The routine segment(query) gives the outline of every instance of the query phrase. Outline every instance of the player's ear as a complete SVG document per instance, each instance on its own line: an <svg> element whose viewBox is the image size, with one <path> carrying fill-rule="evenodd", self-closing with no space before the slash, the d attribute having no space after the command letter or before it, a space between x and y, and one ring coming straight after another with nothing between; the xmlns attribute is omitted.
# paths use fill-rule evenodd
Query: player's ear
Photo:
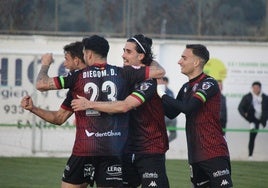
<svg viewBox="0 0 268 188"><path fill-rule="evenodd" d="M79 64L79 60L78 57L74 57L74 62L76 66Z"/></svg>
<svg viewBox="0 0 268 188"><path fill-rule="evenodd" d="M202 62L203 61L199 58L196 58L194 61L194 66L199 66Z"/></svg>
<svg viewBox="0 0 268 188"><path fill-rule="evenodd" d="M141 53L139 53L138 58L139 62L140 61L145 57L145 54Z"/></svg>

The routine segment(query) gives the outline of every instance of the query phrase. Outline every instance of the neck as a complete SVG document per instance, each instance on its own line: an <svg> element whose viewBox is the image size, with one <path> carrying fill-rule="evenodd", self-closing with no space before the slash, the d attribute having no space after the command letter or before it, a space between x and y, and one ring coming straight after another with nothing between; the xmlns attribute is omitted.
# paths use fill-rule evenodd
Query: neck
<svg viewBox="0 0 268 188"><path fill-rule="evenodd" d="M106 64L107 63L107 59L106 58L102 58L98 56L93 56L90 61L88 65L90 66L96 64Z"/></svg>
<svg viewBox="0 0 268 188"><path fill-rule="evenodd" d="M196 78L198 76L203 73L203 70L197 70L199 71L194 71L194 72L188 75L187 75L189 80Z"/></svg>
<svg viewBox="0 0 268 188"><path fill-rule="evenodd" d="M105 64L106 62L106 58L105 60L103 59L99 60L94 61L94 64Z"/></svg>

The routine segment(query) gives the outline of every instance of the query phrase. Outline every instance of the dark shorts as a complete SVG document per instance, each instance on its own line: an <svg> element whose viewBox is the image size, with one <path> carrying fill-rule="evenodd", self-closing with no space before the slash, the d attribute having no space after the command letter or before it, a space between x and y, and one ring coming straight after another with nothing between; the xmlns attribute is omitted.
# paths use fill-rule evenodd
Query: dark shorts
<svg viewBox="0 0 268 188"><path fill-rule="evenodd" d="M86 156L77 156L71 155L67 162L65 169L63 174L62 181L72 184L80 184L87 183L93 187L94 181L98 187L122 187L122 165L121 157L117 156L90 156L92 157Z"/></svg>
<svg viewBox="0 0 268 188"><path fill-rule="evenodd" d="M148 187L154 187L169 188L169 184L168 179L166 173L166 168L165 163L166 159L164 154L125 154L123 157L123 182L125 187L136 187L140 185L143 187L141 188Z"/></svg>
<svg viewBox="0 0 268 188"><path fill-rule="evenodd" d="M227 157L218 157L211 159L204 161L203 161L190 165L191 175L191 181L194 185L194 187L202 188L203 187L210 187L214 188L219 187L228 188L233 186L231 176L231 170L230 159Z"/></svg>

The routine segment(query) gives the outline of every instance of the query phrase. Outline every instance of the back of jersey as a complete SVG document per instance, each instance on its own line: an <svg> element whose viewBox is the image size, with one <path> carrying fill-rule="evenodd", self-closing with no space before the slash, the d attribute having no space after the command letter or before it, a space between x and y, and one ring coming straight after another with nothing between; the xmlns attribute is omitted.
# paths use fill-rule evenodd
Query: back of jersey
<svg viewBox="0 0 268 188"><path fill-rule="evenodd" d="M128 124L129 122L128 113L116 114L109 114L89 109L88 110L75 112L77 128L75 144L73 150L73 155L84 156L97 156L120 155L125 145L128 134ZM128 96L130 87L137 81L144 80L145 78L145 69L136 70L126 69L106 64L101 66L90 66L72 75L65 79L66 85L72 91L72 98L77 98L77 95L85 97L89 100L94 101L110 101L123 100Z"/></svg>

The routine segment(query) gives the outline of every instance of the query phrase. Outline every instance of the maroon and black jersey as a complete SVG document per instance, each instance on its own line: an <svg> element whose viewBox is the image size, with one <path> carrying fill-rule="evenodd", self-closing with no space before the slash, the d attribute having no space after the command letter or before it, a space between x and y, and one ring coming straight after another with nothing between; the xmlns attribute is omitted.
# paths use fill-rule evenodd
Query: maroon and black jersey
<svg viewBox="0 0 268 188"><path fill-rule="evenodd" d="M184 84L177 95L176 99L173 99L165 94L162 98L164 104L165 110L166 115L171 118L175 117L182 112L186 114L186 132L188 151L188 155L189 163L193 163L209 159L220 156L229 156L229 153L226 141L223 135L222 129L220 123L220 106L221 94L216 80L210 77L205 74L202 74L197 77Z"/></svg>
<svg viewBox="0 0 268 188"><path fill-rule="evenodd" d="M166 127L164 119L164 112L162 102L157 94L156 89L157 84L155 80L150 79L139 83L135 85L135 88L131 95L139 100L143 104L135 109L131 110L130 114L129 137L128 137L126 153L141 153L150 154L157 153L164 154L168 149L168 140Z"/></svg>
<svg viewBox="0 0 268 188"><path fill-rule="evenodd" d="M67 94L67 98L61 106L65 109L71 109L71 100L77 98L77 95L85 97L89 100L94 101L109 101L124 100L129 94L130 89L135 83L143 80L148 77L148 68L144 67L138 68L134 68L129 66L123 68L114 66L107 64L99 65L90 66L84 69L72 72L71 72L66 76L55 77L54 81L58 88L69 88L71 94ZM85 111L79 111L75 112L76 124L76 136L73 151L73 155L80 156L97 156L120 155L125 145L128 134L128 121L129 123L128 113L114 114L109 114L89 109Z"/></svg>

